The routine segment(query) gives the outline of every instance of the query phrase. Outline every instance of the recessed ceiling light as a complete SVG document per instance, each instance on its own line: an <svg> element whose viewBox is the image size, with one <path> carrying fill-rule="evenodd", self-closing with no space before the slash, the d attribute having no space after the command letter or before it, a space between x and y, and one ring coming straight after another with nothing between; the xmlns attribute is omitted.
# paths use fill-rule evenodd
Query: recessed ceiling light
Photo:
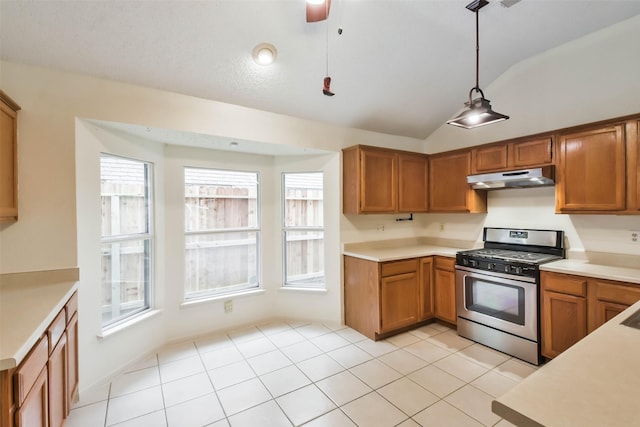
<svg viewBox="0 0 640 427"><path fill-rule="evenodd" d="M277 51L275 47L271 44L267 43L261 43L254 48L252 56L255 62L260 65L268 65L274 62L277 55Z"/></svg>

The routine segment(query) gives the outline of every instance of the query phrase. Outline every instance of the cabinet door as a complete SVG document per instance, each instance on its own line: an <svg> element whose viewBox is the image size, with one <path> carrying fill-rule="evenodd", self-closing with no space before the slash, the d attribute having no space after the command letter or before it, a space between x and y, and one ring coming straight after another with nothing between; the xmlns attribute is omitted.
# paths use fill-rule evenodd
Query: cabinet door
<svg viewBox="0 0 640 427"><path fill-rule="evenodd" d="M428 211L428 159L426 156L405 154L403 153L398 155L398 212L416 213Z"/></svg>
<svg viewBox="0 0 640 427"><path fill-rule="evenodd" d="M7 105L0 99L0 222L13 221L17 220L18 211L17 190L17 144L16 140L17 134L17 113Z"/></svg>
<svg viewBox="0 0 640 427"><path fill-rule="evenodd" d="M381 320L381 332L383 333L414 324L418 321L418 274L415 272L385 277L381 279L381 300L380 304Z"/></svg>
<svg viewBox="0 0 640 427"><path fill-rule="evenodd" d="M48 427L48 391L47 370L45 367L39 374L29 392L23 402L21 407L16 411L16 427Z"/></svg>
<svg viewBox="0 0 640 427"><path fill-rule="evenodd" d="M640 127L640 120L632 120L627 123L626 133L627 145L627 167L628 175L627 179L628 191L628 204L627 209L636 214L640 213Z"/></svg>
<svg viewBox="0 0 640 427"><path fill-rule="evenodd" d="M66 415L66 410L67 406L66 401L66 389L67 371L66 367L67 345L67 339L64 333L49 356L48 365L48 383L49 405L49 423L50 427L62 427Z"/></svg>
<svg viewBox="0 0 640 427"><path fill-rule="evenodd" d="M625 184L626 174L624 125L619 125L572 134L562 135L560 139L560 146L559 173L557 186L556 209L559 212L620 211L625 209L626 188Z"/></svg>
<svg viewBox="0 0 640 427"><path fill-rule="evenodd" d="M419 320L426 320L435 316L433 277L434 273L433 266L434 264L433 257L420 258L419 271Z"/></svg>
<svg viewBox="0 0 640 427"><path fill-rule="evenodd" d="M455 273L451 271L436 268L434 276L435 315L438 318L453 324L456 324L457 320L455 294Z"/></svg>
<svg viewBox="0 0 640 427"><path fill-rule="evenodd" d="M596 313L595 326L596 328L600 326L610 320L617 315L629 307L629 305L622 304L605 301L598 300L596 303Z"/></svg>
<svg viewBox="0 0 640 427"><path fill-rule="evenodd" d="M587 298L569 295L548 291L544 291L542 296L541 305L541 322L542 354L547 357L552 358L558 355L576 343L587 335Z"/></svg>
<svg viewBox="0 0 640 427"><path fill-rule="evenodd" d="M473 173L481 173L504 170L508 167L508 156L507 145L491 145L493 146L477 148L472 150L472 165Z"/></svg>
<svg viewBox="0 0 640 427"><path fill-rule="evenodd" d="M429 160L429 208L431 212L486 212L486 191L474 191L467 182L467 177L470 172L471 156L470 151L465 151L431 156Z"/></svg>
<svg viewBox="0 0 640 427"><path fill-rule="evenodd" d="M628 307L640 300L640 286L628 283L591 278L589 282L590 291L595 295L595 308L589 312L589 332L594 330Z"/></svg>
<svg viewBox="0 0 640 427"><path fill-rule="evenodd" d="M65 415L68 415L76 395L79 381L78 370L78 317L76 312L70 320L67 326L66 334L67 342L67 355L66 366L67 378L66 411Z"/></svg>
<svg viewBox="0 0 640 427"><path fill-rule="evenodd" d="M361 169L362 173L361 180L361 211L370 213L395 212L397 209L397 158L395 153L381 150L373 150L368 148L361 151Z"/></svg>
<svg viewBox="0 0 640 427"><path fill-rule="evenodd" d="M509 164L516 168L524 168L532 166L539 166L551 164L553 159L552 155L553 151L552 139L550 137L529 141L516 142L509 144Z"/></svg>

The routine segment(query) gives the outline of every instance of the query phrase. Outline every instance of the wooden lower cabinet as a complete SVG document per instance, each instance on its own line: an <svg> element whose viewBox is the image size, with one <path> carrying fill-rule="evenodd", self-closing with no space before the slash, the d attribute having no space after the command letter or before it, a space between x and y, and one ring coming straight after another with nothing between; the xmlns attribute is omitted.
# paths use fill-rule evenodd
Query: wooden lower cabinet
<svg viewBox="0 0 640 427"><path fill-rule="evenodd" d="M48 386L47 369L43 368L40 372L26 397L16 413L15 419L16 421L16 427L46 427L50 426L49 421L48 398Z"/></svg>
<svg viewBox="0 0 640 427"><path fill-rule="evenodd" d="M542 297L541 305L542 329L542 354L546 357L552 358L558 355L576 343L587 335L587 301L585 297L570 295L549 291L544 291Z"/></svg>
<svg viewBox="0 0 640 427"><path fill-rule="evenodd" d="M434 280L434 262L433 257L424 257L419 259L419 320L422 321L430 319L435 316L435 309L434 288L433 284Z"/></svg>
<svg viewBox="0 0 640 427"><path fill-rule="evenodd" d="M78 390L79 377L78 354L78 316L76 312L70 316L66 331L67 347L68 345L66 371L67 375L66 400L65 398L67 415L71 410L72 405ZM69 313L69 306L67 306L67 313Z"/></svg>
<svg viewBox="0 0 640 427"><path fill-rule="evenodd" d="M455 290L455 259L443 257L435 257L434 287L435 307L435 317L452 324L456 324L457 320Z"/></svg>
<svg viewBox="0 0 640 427"><path fill-rule="evenodd" d="M388 262L377 262L344 255L344 283L345 323L371 339L377 340L433 319L436 310L435 306L433 268L433 257L414 258Z"/></svg>
<svg viewBox="0 0 640 427"><path fill-rule="evenodd" d="M71 405L76 396L78 383L78 339L77 294L74 293L63 309L59 312L47 330L17 367L0 372L0 427L62 427L71 409Z"/></svg>
<svg viewBox="0 0 640 427"><path fill-rule="evenodd" d="M541 276L541 325L542 353L544 357L552 358L563 352L591 332L636 302L640 300L640 285L616 281L542 271Z"/></svg>
<svg viewBox="0 0 640 427"><path fill-rule="evenodd" d="M49 394L49 420L50 426L62 426L67 414L66 395L66 391L67 371L66 367L67 355L67 341L66 334L62 336L49 356L47 367L48 372Z"/></svg>
<svg viewBox="0 0 640 427"><path fill-rule="evenodd" d="M396 275L382 278L380 287L381 291L380 306L381 333L389 332L397 329L415 324L418 320L418 273L416 268L413 272Z"/></svg>

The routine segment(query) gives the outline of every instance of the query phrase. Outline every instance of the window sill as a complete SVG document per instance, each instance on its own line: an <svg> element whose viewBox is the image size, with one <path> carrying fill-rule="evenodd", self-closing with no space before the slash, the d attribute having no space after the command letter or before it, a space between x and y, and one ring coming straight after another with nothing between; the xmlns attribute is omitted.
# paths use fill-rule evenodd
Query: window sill
<svg viewBox="0 0 640 427"><path fill-rule="evenodd" d="M285 292L290 292L313 293L325 294L329 291L325 288L315 288L303 287L287 286L283 286L278 289L278 291Z"/></svg>
<svg viewBox="0 0 640 427"><path fill-rule="evenodd" d="M163 310L155 309L153 310L146 311L132 318L107 329L102 331L96 336L100 339L104 339L116 334L136 324L146 320L150 318L154 317L162 312Z"/></svg>
<svg viewBox="0 0 640 427"><path fill-rule="evenodd" d="M259 295L267 292L263 289L250 289L252 290L243 291L239 292L220 295L186 301L180 304L180 308L185 308L197 306L204 304L218 302L235 298Z"/></svg>

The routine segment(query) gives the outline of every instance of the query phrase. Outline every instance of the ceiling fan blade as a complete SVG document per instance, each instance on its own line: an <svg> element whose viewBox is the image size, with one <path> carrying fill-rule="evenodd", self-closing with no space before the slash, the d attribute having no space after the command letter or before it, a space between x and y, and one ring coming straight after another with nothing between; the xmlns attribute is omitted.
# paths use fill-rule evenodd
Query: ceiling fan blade
<svg viewBox="0 0 640 427"><path fill-rule="evenodd" d="M324 2L317 4L306 3L306 22L316 22L328 19L328 17L331 4L331 0L325 0Z"/></svg>

